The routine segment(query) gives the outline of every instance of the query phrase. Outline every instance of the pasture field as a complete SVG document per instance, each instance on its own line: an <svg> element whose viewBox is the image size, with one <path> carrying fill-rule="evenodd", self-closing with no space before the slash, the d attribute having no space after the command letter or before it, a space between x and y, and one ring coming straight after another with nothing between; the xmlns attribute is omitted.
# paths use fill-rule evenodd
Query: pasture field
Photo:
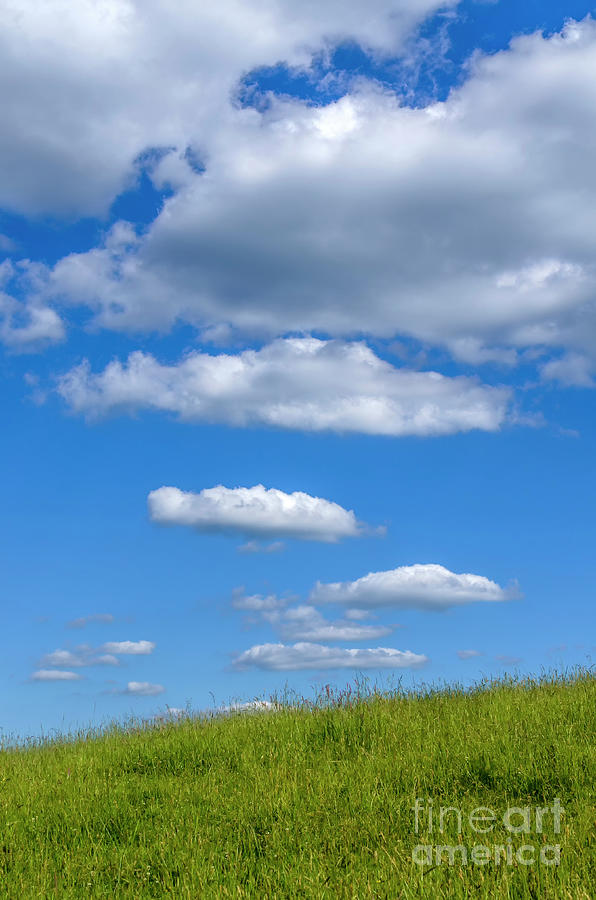
<svg viewBox="0 0 596 900"><path fill-rule="evenodd" d="M484 682L467 691L458 686L420 689L416 692L375 690L362 683L338 693L328 689L313 702L285 696L267 712L185 717L177 721L133 722L75 736L4 747L0 752L0 896L11 898L319 898L564 898L586 900L596 897L596 856L594 794L596 775L596 679L589 669Z"/></svg>

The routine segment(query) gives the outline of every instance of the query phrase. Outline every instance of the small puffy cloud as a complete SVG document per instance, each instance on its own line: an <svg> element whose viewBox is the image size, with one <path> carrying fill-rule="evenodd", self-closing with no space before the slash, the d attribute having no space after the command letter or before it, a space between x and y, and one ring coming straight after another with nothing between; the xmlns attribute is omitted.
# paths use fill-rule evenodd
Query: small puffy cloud
<svg viewBox="0 0 596 900"><path fill-rule="evenodd" d="M284 641L322 642L329 641L338 642L373 640L388 636L399 626L396 625L362 625L362 620L371 616L370 612L361 610L349 610L344 619L331 621L326 619L314 606L304 604L287 608L292 598L273 595L245 595L242 589L236 589L232 599L232 608L257 615L247 620L252 624L266 622L272 626Z"/></svg>
<svg viewBox="0 0 596 900"><path fill-rule="evenodd" d="M77 618L68 622L67 626L72 629L80 629L92 624L112 624L114 621L114 616L111 614L92 614L87 616Z"/></svg>
<svg viewBox="0 0 596 900"><path fill-rule="evenodd" d="M81 655L67 650L58 649L46 655L41 660L41 665L52 666L59 666L63 665L80 666L85 664Z"/></svg>
<svg viewBox="0 0 596 900"><path fill-rule="evenodd" d="M205 533L236 533L261 537L274 536L333 543L347 537L355 537L362 533L363 527L352 512L331 501L299 492L288 494L276 489L268 489L261 485L249 488L242 487L230 489L220 485L197 493L184 492L174 487L163 487L150 493L148 499L150 517L155 522L165 525L185 525Z"/></svg>
<svg viewBox="0 0 596 900"><path fill-rule="evenodd" d="M46 344L60 341L64 338L65 328L60 316L39 295L39 288L43 280L44 267L27 261L20 263L17 267L8 259L0 263L0 341L17 353L32 351ZM23 302L15 298L10 291L25 294L26 298Z"/></svg>
<svg viewBox="0 0 596 900"><path fill-rule="evenodd" d="M94 664L103 665L120 665L120 662L117 657L112 654L101 654L94 658Z"/></svg>
<svg viewBox="0 0 596 900"><path fill-rule="evenodd" d="M169 722L183 718L189 715L189 711L186 709L167 706L165 711L156 714L153 718L154 720L164 722Z"/></svg>
<svg viewBox="0 0 596 900"><path fill-rule="evenodd" d="M65 681L76 681L82 678L81 674L70 671L54 669L41 669L34 672L31 676L32 681L44 682Z"/></svg>
<svg viewBox="0 0 596 900"><path fill-rule="evenodd" d="M237 589L233 594L232 601L232 605L235 609L248 612L271 612L283 609L286 607L289 601L285 598L274 595L245 595L243 589Z"/></svg>
<svg viewBox="0 0 596 900"><path fill-rule="evenodd" d="M164 692L165 690L164 686L148 682L129 681L126 688L122 693L127 695L144 696L156 696Z"/></svg>
<svg viewBox="0 0 596 900"><path fill-rule="evenodd" d="M354 581L323 584L318 581L308 599L314 603L338 603L372 608L383 607L405 609L444 610L450 607L476 602L502 602L515 595L514 589L504 589L494 582L483 576L472 574L456 574L437 564L419 564L386 571L371 573Z"/></svg>
<svg viewBox="0 0 596 900"><path fill-rule="evenodd" d="M152 653L155 648L156 644L153 642L145 640L139 641L130 641L108 642L102 645L102 649L105 653L110 654L137 655L147 655Z"/></svg>
<svg viewBox="0 0 596 900"><path fill-rule="evenodd" d="M372 614L370 610L360 609L356 608L352 608L346 610L344 614L346 619L353 621L362 621L371 618Z"/></svg>
<svg viewBox="0 0 596 900"><path fill-rule="evenodd" d="M258 350L246 350L235 355L192 352L175 365L162 365L151 355L137 350L129 356L127 362L113 361L100 373L92 373L86 361L59 378L58 391L73 411L92 417L145 409L175 413L183 421L224 423L239 427L259 425L296 430L349 432L393 436L417 435L424 436L443 435L474 430L498 431L506 419L510 395L508 388L485 386L475 378L445 376L433 371L422 372L391 366L362 342L326 341L310 338L278 339Z"/></svg>
<svg viewBox="0 0 596 900"><path fill-rule="evenodd" d="M390 648L356 649L337 648L309 642L300 642L293 645L285 645L281 643L256 645L240 654L234 661L234 666L238 669L256 668L274 671L287 671L333 669L357 669L400 668L420 666L428 661L426 656Z"/></svg>
<svg viewBox="0 0 596 900"><path fill-rule="evenodd" d="M274 619L268 619L275 627L284 641L324 642L329 641L337 641L341 642L354 641L374 640L391 635L397 626L393 625L364 625L348 620L342 620L330 621L324 618L321 613L312 606L306 605L301 605L284 611Z"/></svg>
<svg viewBox="0 0 596 900"><path fill-rule="evenodd" d="M81 667L87 667L99 665L119 665L118 659L113 655L101 653L86 645L81 645L74 651L62 649L55 650L45 655L41 660L40 665L62 667L60 666Z"/></svg>
<svg viewBox="0 0 596 900"><path fill-rule="evenodd" d="M255 699L250 701L242 702L235 702L221 706L218 711L224 713L246 713L265 712L274 710L277 707L271 701Z"/></svg>
<svg viewBox="0 0 596 900"><path fill-rule="evenodd" d="M480 651L472 649L467 649L465 650L458 650L457 655L460 660L466 660L478 657L482 655Z"/></svg>
<svg viewBox="0 0 596 900"><path fill-rule="evenodd" d="M135 641L107 642L97 649L86 644L78 645L75 650L57 649L45 655L39 664L42 666L61 667L65 666L81 668L102 665L108 665L115 666L120 665L118 655L149 655L155 648L155 642L144 641Z"/></svg>

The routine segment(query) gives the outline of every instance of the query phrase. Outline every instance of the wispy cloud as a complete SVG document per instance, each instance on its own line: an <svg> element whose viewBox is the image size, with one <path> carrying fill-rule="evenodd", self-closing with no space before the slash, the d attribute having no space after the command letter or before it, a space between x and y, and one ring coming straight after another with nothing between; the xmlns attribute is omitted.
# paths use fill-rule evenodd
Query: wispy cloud
<svg viewBox="0 0 596 900"><path fill-rule="evenodd" d="M0 233L0 251L4 252L9 253L16 250L17 246L14 240L2 233Z"/></svg>
<svg viewBox="0 0 596 900"><path fill-rule="evenodd" d="M398 626L394 625L365 625L345 619L332 621L328 620L317 610L313 606L301 605L284 611L272 623L284 641L326 642L325 641L337 642L375 640L392 634Z"/></svg>
<svg viewBox="0 0 596 900"><path fill-rule="evenodd" d="M515 666L521 663L524 660L520 657L506 654L500 654L495 656L495 660L499 662L502 666Z"/></svg>
<svg viewBox="0 0 596 900"><path fill-rule="evenodd" d="M238 595L232 599L233 608L254 613L258 616L251 622L268 622L284 641L322 642L327 641L337 642L375 640L390 635L399 625L364 625L359 620L363 617L328 620L313 606L304 604L288 608L289 599L273 595L265 596L258 595L250 596Z"/></svg>
<svg viewBox="0 0 596 900"><path fill-rule="evenodd" d="M466 660L481 656L482 654L480 651L472 649L467 649L465 650L457 650L457 656L462 660Z"/></svg>
<svg viewBox="0 0 596 900"><path fill-rule="evenodd" d="M146 682L129 681L126 687L122 692L123 694L139 696L156 696L165 692L165 688L163 685Z"/></svg>
<svg viewBox="0 0 596 900"><path fill-rule="evenodd" d="M370 609L349 608L345 611L344 615L346 619L353 621L363 621L369 619L374 616Z"/></svg>
<svg viewBox="0 0 596 900"><path fill-rule="evenodd" d="M244 554L252 554L261 553L268 554L280 552L285 549L285 544L281 541L275 541L267 544L263 544L255 540L251 540L244 544L240 545L237 549L238 552Z"/></svg>
<svg viewBox="0 0 596 900"><path fill-rule="evenodd" d="M239 588L233 592L232 601L232 605L235 609L248 612L271 612L283 609L289 604L289 599L272 594L268 595L254 594L256 595L246 595L243 589Z"/></svg>
<svg viewBox="0 0 596 900"><path fill-rule="evenodd" d="M542 378L546 381L557 381L564 386L583 387L592 388L596 387L596 361L588 356L576 352L572 352L551 360L542 365L540 369Z"/></svg>
<svg viewBox="0 0 596 900"><path fill-rule="evenodd" d="M85 616L72 620L67 623L67 627L74 629L80 629L92 624L112 624L114 621L114 615L105 613L107 614L93 614Z"/></svg>

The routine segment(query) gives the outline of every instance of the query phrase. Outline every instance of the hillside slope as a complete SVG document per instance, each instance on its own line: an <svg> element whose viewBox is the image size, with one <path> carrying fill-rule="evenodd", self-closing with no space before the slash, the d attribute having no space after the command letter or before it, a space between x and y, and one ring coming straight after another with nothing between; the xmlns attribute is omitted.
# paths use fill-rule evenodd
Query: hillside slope
<svg viewBox="0 0 596 900"><path fill-rule="evenodd" d="M274 711L159 723L2 751L0 755L0 882L6 897L259 897L369 897L588 898L596 896L593 788L596 769L596 681L589 671L564 676L486 683L469 692L454 688L413 694L323 695L315 706L287 704Z"/></svg>

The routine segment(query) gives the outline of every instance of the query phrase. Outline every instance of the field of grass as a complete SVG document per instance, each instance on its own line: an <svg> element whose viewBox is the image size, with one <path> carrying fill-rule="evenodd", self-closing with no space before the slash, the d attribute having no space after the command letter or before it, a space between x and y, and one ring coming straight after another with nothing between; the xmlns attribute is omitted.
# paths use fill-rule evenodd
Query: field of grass
<svg viewBox="0 0 596 900"><path fill-rule="evenodd" d="M0 753L0 895L10 898L82 897L271 898L569 898L596 898L596 852L593 793L596 770L596 681L592 673L578 670L570 674L482 683L472 690L454 688L385 694L361 689L320 696L315 704L287 700L274 710L107 729L103 733L3 749ZM536 807L551 808L558 797L562 810L559 829L553 812L542 812L542 832L536 828ZM526 814L506 812L511 807L529 808L530 830L524 833ZM443 833L439 829L439 807L456 807L443 815ZM415 804L418 797L419 833L415 833ZM431 799L435 817L429 830L428 812ZM455 848L438 854L437 845Z"/></svg>

